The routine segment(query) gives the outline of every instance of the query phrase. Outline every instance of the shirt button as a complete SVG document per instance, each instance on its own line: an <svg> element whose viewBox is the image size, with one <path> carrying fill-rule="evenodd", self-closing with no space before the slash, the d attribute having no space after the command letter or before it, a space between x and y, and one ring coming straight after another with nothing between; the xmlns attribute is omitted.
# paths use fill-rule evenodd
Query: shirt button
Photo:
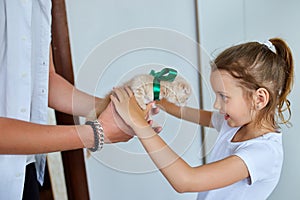
<svg viewBox="0 0 300 200"><path fill-rule="evenodd" d="M41 89L41 93L44 94L46 93L46 90L45 89Z"/></svg>

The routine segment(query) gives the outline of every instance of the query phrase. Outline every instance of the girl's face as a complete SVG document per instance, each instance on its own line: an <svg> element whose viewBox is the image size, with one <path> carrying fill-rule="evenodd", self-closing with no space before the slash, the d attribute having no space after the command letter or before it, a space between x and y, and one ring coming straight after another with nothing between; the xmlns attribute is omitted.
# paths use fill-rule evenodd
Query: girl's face
<svg viewBox="0 0 300 200"><path fill-rule="evenodd" d="M229 126L233 127L237 127L245 125L250 123L252 118L251 109L251 104L250 100L247 100L244 94L242 87L239 86L237 80L234 78L227 72L223 70L216 70L211 73L210 79L212 87L216 95L216 98L214 104L214 108L218 110L222 114L224 115L224 119L227 120Z"/></svg>

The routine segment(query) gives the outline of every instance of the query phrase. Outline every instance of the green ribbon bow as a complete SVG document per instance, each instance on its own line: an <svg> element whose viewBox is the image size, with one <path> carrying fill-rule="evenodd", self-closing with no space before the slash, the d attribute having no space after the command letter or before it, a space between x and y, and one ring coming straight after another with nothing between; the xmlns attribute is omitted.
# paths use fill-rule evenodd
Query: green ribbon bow
<svg viewBox="0 0 300 200"><path fill-rule="evenodd" d="M156 72L153 70L151 70L150 75L152 75L154 78L153 82L153 86L154 100L161 100L159 99L160 89L160 81L164 81L173 82L175 79L177 75L177 71L175 69L169 68L165 68L160 71L161 72Z"/></svg>

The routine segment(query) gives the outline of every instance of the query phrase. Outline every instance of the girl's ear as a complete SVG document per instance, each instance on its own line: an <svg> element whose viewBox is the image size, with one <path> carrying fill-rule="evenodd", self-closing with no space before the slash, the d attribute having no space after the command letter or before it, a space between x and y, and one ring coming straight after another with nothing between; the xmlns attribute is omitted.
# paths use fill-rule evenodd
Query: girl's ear
<svg viewBox="0 0 300 200"><path fill-rule="evenodd" d="M260 110L262 109L268 104L269 100L269 91L268 93L267 89L263 88L260 88L256 90L255 95L255 106L256 110Z"/></svg>

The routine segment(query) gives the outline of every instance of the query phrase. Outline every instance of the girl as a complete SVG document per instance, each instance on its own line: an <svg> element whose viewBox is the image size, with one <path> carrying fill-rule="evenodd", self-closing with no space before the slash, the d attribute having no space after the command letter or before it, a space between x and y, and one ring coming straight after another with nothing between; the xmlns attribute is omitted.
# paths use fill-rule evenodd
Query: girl
<svg viewBox="0 0 300 200"><path fill-rule="evenodd" d="M226 50L219 55L211 66L211 72L210 79L212 88L216 95L214 106L219 112L204 111L186 107L180 108L164 100L157 102L171 114L202 125L216 128L219 133L208 164L196 167L192 167L176 155L159 136L151 128L144 119L143 111L138 107L131 91L127 88L119 88L114 90L115 94L111 98L118 112L128 125L133 129L146 150L162 173L177 192L199 192L197 200L240 199L245 200L266 199L271 193L279 181L283 161L282 134L279 129L278 122L288 123L291 114L289 102L287 96L291 90L293 82L293 62L290 49L282 39L274 38L263 44L256 42L251 42L234 46ZM288 119L283 114L284 110L288 110ZM201 118L192 118L199 115Z"/></svg>

